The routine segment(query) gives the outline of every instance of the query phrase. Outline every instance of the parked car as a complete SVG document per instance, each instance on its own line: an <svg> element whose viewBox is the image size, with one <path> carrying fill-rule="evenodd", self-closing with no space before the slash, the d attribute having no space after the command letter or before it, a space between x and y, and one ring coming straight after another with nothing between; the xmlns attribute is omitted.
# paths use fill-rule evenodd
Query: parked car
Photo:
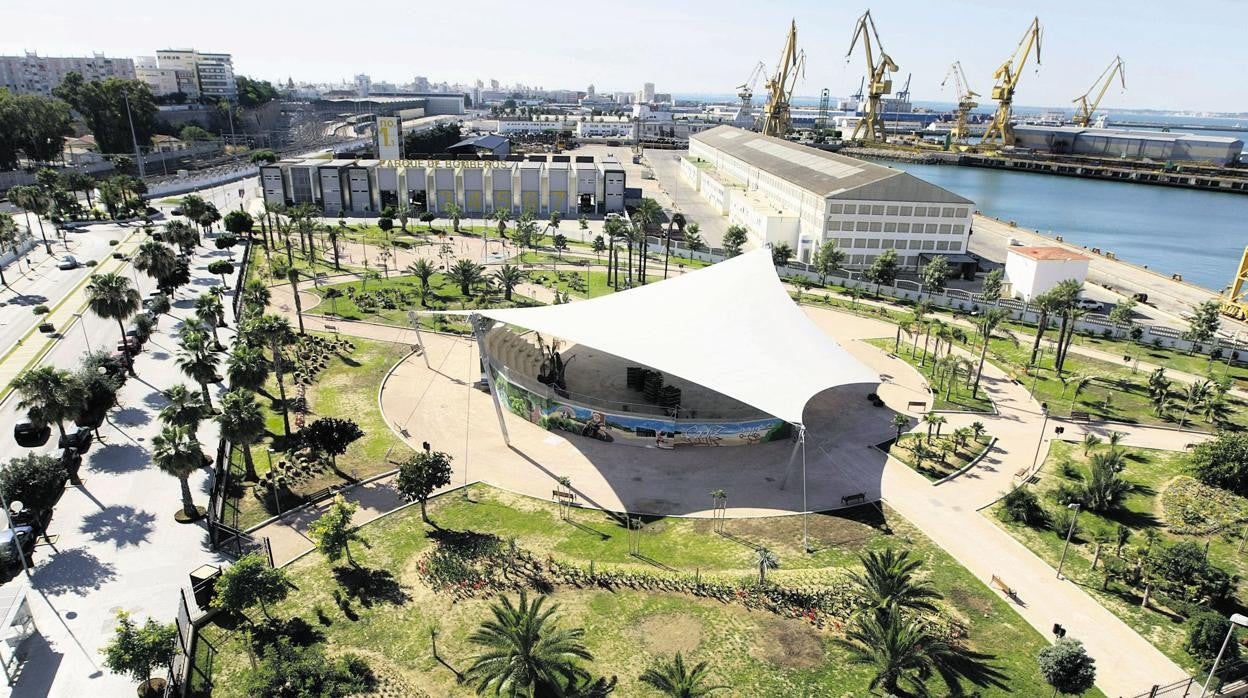
<svg viewBox="0 0 1248 698"><path fill-rule="evenodd" d="M62 449L70 448L75 449L80 453L85 453L90 447L93 441L93 432L89 429L82 427L78 427L73 430L67 431L65 435L58 440L58 447Z"/></svg>
<svg viewBox="0 0 1248 698"><path fill-rule="evenodd" d="M62 270L71 270L75 269L79 266L79 262L72 256L66 255L58 263L58 268Z"/></svg>
<svg viewBox="0 0 1248 698"><path fill-rule="evenodd" d="M51 433L51 429L49 425L37 425L28 420L23 420L14 425L14 438L18 445L23 447L30 448L43 446L49 440Z"/></svg>
<svg viewBox="0 0 1248 698"><path fill-rule="evenodd" d="M33 528L27 525L20 525L0 531L0 562L6 572L11 572L21 569L22 564L18 556L19 552L26 559L27 565L31 563L36 540Z"/></svg>
<svg viewBox="0 0 1248 698"><path fill-rule="evenodd" d="M1080 298L1077 302L1077 307L1086 310L1094 312L1100 312L1104 310L1104 304L1093 299L1087 298Z"/></svg>
<svg viewBox="0 0 1248 698"><path fill-rule="evenodd" d="M183 214L182 209L180 208L175 208L171 210L172 215L177 215L179 216Z"/></svg>

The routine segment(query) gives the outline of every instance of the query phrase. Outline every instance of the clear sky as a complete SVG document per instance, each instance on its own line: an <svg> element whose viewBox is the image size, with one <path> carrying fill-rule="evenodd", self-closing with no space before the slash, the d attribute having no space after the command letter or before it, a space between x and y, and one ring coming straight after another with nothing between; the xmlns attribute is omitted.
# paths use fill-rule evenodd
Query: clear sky
<svg viewBox="0 0 1248 698"><path fill-rule="evenodd" d="M168 47L233 53L237 73L273 80L332 81L367 72L375 81L410 82L414 76L471 84L476 79L583 90L591 82L601 91L636 90L648 80L661 92L733 93L759 59L774 67L791 17L797 19L799 44L807 53L806 78L798 84L798 95L815 95L826 86L837 96L855 91L865 66L861 49L845 60L854 21L866 6L826 0L626 0L591 3L502 0L473 0L469 2L301 0L140 3L130 0L0 0L6 30L0 33L0 53L7 55L30 49L46 55L82 55L97 51L119 56L149 55ZM1049 0L1027 3L1016 0L890 0L871 6L884 46L900 67L899 83L912 71L914 100L953 100L953 88L939 88L951 61L962 60L973 90L988 94L993 71L1012 53L1032 16L1038 13L1044 28L1042 66L1028 68L1019 87L1016 104L1061 107L1086 90L1117 53L1126 61L1127 91L1114 86L1104 100L1103 107L1248 112L1248 42L1244 41L1248 8L1246 0L1191 0L1181 3L1152 0Z"/></svg>

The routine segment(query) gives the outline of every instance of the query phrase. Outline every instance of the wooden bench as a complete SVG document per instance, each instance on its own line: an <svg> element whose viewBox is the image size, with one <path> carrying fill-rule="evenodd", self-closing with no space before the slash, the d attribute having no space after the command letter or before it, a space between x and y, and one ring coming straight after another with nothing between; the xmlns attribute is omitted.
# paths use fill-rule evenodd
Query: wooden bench
<svg viewBox="0 0 1248 698"><path fill-rule="evenodd" d="M1080 411L1072 411L1069 418L1073 421L1089 421L1090 418L1089 413Z"/></svg>
<svg viewBox="0 0 1248 698"><path fill-rule="evenodd" d="M991 585L999 589L1007 596L1011 598L1016 597L1016 592L998 576L992 575L990 581Z"/></svg>
<svg viewBox="0 0 1248 698"><path fill-rule="evenodd" d="M907 403L907 409L915 409L916 407L920 410L925 409L926 405L926 401L911 401Z"/></svg>
<svg viewBox="0 0 1248 698"><path fill-rule="evenodd" d="M331 324L325 323L324 325L324 329L331 332L336 333L340 332L336 326Z"/></svg>
<svg viewBox="0 0 1248 698"><path fill-rule="evenodd" d="M1025 477L1029 469L1028 467L1024 467L1017 470L1014 474L1014 478L1021 478Z"/></svg>
<svg viewBox="0 0 1248 698"><path fill-rule="evenodd" d="M841 500L842 505L857 504L865 503L865 493L855 493L857 494L847 495L842 497Z"/></svg>

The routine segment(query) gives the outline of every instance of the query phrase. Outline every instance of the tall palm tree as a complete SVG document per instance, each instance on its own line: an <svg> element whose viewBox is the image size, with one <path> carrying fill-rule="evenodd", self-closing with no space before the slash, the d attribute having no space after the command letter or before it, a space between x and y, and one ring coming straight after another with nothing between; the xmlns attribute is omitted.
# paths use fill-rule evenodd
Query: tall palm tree
<svg viewBox="0 0 1248 698"><path fill-rule="evenodd" d="M196 437L198 427L204 416L205 406L201 396L194 393L182 384L177 384L162 392L168 404L159 411L159 420L166 426L185 427L192 437Z"/></svg>
<svg viewBox="0 0 1248 698"><path fill-rule="evenodd" d="M182 513L184 520L196 520L201 513L193 502L188 477L205 462L201 444L189 432L186 427L166 426L152 441L152 462L161 470L179 479L181 487Z"/></svg>
<svg viewBox="0 0 1248 698"><path fill-rule="evenodd" d="M35 212L46 253L52 255L51 245L46 236L41 217L46 211L49 204L48 199L39 186L30 185L18 185L10 188L7 193L9 200L15 205L21 208L25 211L27 232L31 231L30 220L30 213Z"/></svg>
<svg viewBox="0 0 1248 698"><path fill-rule="evenodd" d="M32 422L39 424L55 423L61 436L65 435L64 420L75 418L86 406L86 391L76 376L68 371L51 366L41 366L26 371L13 381L12 386L20 396L18 408L27 412Z"/></svg>
<svg viewBox="0 0 1248 698"><path fill-rule="evenodd" d="M94 276L87 288L88 306L93 313L103 319L116 319L123 342L125 341L125 330L124 321L141 309L141 298L139 292L131 287L128 278L116 273L105 273ZM133 358L127 350L124 354L126 358L127 370L134 376Z"/></svg>
<svg viewBox="0 0 1248 698"><path fill-rule="evenodd" d="M283 418L284 433L287 437L291 435L284 379L285 361L283 354L284 348L294 343L295 336L289 322L283 317L266 313L252 322L248 330L270 348L272 364L278 389Z"/></svg>
<svg viewBox="0 0 1248 698"><path fill-rule="evenodd" d="M902 432L910 426L910 420L906 415L898 413L893 415L892 420L892 424L896 430L896 440L900 441Z"/></svg>
<svg viewBox="0 0 1248 698"><path fill-rule="evenodd" d="M494 272L492 276L504 290L504 301L511 301L513 289L524 280L525 276L523 271L520 268L510 264L505 264Z"/></svg>
<svg viewBox="0 0 1248 698"><path fill-rule="evenodd" d="M484 279L483 272L483 267L468 259L460 259L445 273L446 278L460 286L461 294L466 298L471 297L471 286L480 282Z"/></svg>
<svg viewBox="0 0 1248 698"><path fill-rule="evenodd" d="M16 224L13 219L12 214L5 212L0 212L0 256L7 250L16 248L18 240ZM0 267L0 285L7 287L8 285L3 275L3 269Z"/></svg>
<svg viewBox="0 0 1248 698"><path fill-rule="evenodd" d="M427 299L430 289L430 283L431 277L437 272L434 266L428 259L420 258L408 266L405 271L419 280L422 305L427 305Z"/></svg>
<svg viewBox="0 0 1248 698"><path fill-rule="evenodd" d="M1035 365L1043 337L1048 327L1050 317L1061 309L1061 299L1051 292L1046 292L1033 297L1029 304L1035 308L1038 315L1037 328L1028 364L1030 367Z"/></svg>
<svg viewBox="0 0 1248 698"><path fill-rule="evenodd" d="M459 226L462 215L462 212L458 204L450 203L443 207L443 212L452 222L453 232L458 233L460 232Z"/></svg>
<svg viewBox="0 0 1248 698"><path fill-rule="evenodd" d="M644 285L646 280L647 253L646 232L649 228L657 224L662 214L662 208L655 199L643 198L635 210L633 216L634 221L638 223L638 252L639 256L638 263L638 274L639 284Z"/></svg>
<svg viewBox="0 0 1248 698"><path fill-rule="evenodd" d="M252 445L260 441L265 434L265 419L253 393L246 390L236 389L225 394L222 401L222 410L217 418L222 438L242 448L246 470L245 479L253 481L258 479L255 469L251 449Z"/></svg>
<svg viewBox="0 0 1248 698"><path fill-rule="evenodd" d="M195 299L194 306L197 316L211 331L215 346L221 347L218 334L218 327L223 325L223 318L224 306L219 296L209 293L203 293Z"/></svg>
<svg viewBox="0 0 1248 698"><path fill-rule="evenodd" d="M302 314L302 304L299 292L298 281L299 283L299 270L292 265L288 265L285 272L286 277L291 287L294 300L299 331L300 336L306 334Z"/></svg>
<svg viewBox="0 0 1248 698"><path fill-rule="evenodd" d="M258 392L262 390L270 370L270 365L261 348L248 345L240 342L233 348L227 361L227 377L231 389L244 389Z"/></svg>
<svg viewBox="0 0 1248 698"><path fill-rule="evenodd" d="M672 237L672 228L675 227L681 234L683 239L686 223L686 217L681 213L677 212L672 215L670 219L668 229L664 241L664 279L668 278L668 265L671 251Z"/></svg>
<svg viewBox="0 0 1248 698"><path fill-rule="evenodd" d="M687 669L681 652L677 652L674 659L661 661L657 666L647 668L638 679L669 698L701 698L721 690L726 690L727 686L709 685L707 662L701 662Z"/></svg>
<svg viewBox="0 0 1248 698"><path fill-rule="evenodd" d="M163 280L169 278L175 270L177 261L172 249L161 242L149 238L141 244L132 259L133 268L146 274L159 283Z"/></svg>
<svg viewBox="0 0 1248 698"><path fill-rule="evenodd" d="M858 557L864 568L863 573L852 572L848 576L851 582L867 602L871 611L904 609L908 610L933 612L937 610L933 601L942 597L928 580L920 580L916 576L922 564L920 560L909 557L909 551L895 552L891 547L882 551L870 551Z"/></svg>
<svg viewBox="0 0 1248 698"><path fill-rule="evenodd" d="M993 308L984 313L977 324L978 329L982 339L981 353L975 375L974 385L972 397L977 398L981 379L991 338L993 331L1006 319L1006 312L999 308Z"/></svg>
<svg viewBox="0 0 1248 698"><path fill-rule="evenodd" d="M958 690L955 666L963 660L962 653L946 639L928 632L915 620L908 619L896 609L860 615L847 631L844 639L836 641L850 651L851 662L872 666L875 670L868 687L881 690L887 695L898 695L904 686L911 695L929 695L925 682L935 674L940 674L951 690Z"/></svg>
<svg viewBox="0 0 1248 698"><path fill-rule="evenodd" d="M244 308L258 309L258 312L263 313L264 308L266 308L271 298L271 293L266 285L258 279L252 279L244 285L242 293L242 300Z"/></svg>
<svg viewBox="0 0 1248 698"><path fill-rule="evenodd" d="M566 684L589 678L588 672L579 666L577 659L592 660L594 656L583 646L584 629L559 629L551 617L559 606L543 607L547 597L540 596L530 603L526 593L522 588L517 606L508 597L500 597L500 603L490 606L494 618L485 622L469 637L469 641L484 648L464 674L465 680L477 685L478 693L492 692L497 695L521 696L558 695Z"/></svg>
<svg viewBox="0 0 1248 698"><path fill-rule="evenodd" d="M217 366L220 359L219 355L211 351L204 337L195 335L188 335L183 341L181 346L176 355L175 362L178 367L186 376L200 385L203 404L209 412L214 411L208 384L219 382L221 379L217 372Z"/></svg>

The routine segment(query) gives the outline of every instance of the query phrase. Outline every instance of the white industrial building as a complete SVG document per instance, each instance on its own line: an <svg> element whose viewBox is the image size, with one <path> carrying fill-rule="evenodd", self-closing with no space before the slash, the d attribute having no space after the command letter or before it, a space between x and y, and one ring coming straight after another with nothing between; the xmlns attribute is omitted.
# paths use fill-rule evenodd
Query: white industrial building
<svg viewBox="0 0 1248 698"><path fill-rule="evenodd" d="M376 215L386 207L406 200L414 209L441 213L454 202L465 215L478 216L505 208L517 216L526 211L542 218L557 210L565 217L574 217L582 213L602 213L624 211L625 171L618 161L611 159L598 162L591 157L529 155L505 160L457 159L401 160L285 160L259 168L264 200L271 205L313 204L327 215Z"/></svg>
<svg viewBox="0 0 1248 698"><path fill-rule="evenodd" d="M691 135L688 155L681 158L681 177L732 223L746 228L753 248L787 242L800 262L808 262L825 240L833 240L846 255L846 268L859 269L869 266L883 250L895 249L904 268L917 269L923 257L941 254L955 258L966 253L974 207L972 201L899 170L725 125Z"/></svg>
<svg viewBox="0 0 1248 698"><path fill-rule="evenodd" d="M1010 286L1010 296L1029 302L1036 296L1047 292L1063 281L1070 279L1076 280L1082 285L1086 279L1090 257L1060 247L1048 246L1009 246L1007 250L1005 277Z"/></svg>

